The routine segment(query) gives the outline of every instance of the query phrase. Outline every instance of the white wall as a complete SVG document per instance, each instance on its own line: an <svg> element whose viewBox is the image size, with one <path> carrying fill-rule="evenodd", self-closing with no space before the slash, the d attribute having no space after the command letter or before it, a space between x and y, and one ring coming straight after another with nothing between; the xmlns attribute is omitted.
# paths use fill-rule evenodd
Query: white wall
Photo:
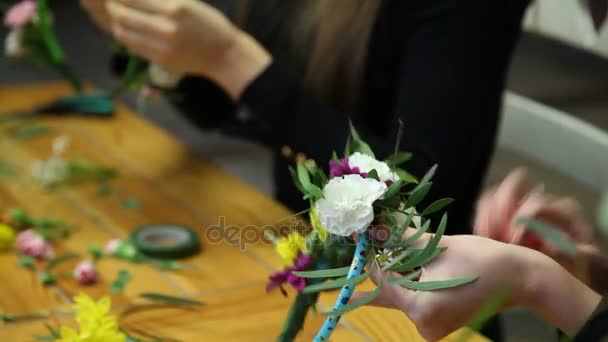
<svg viewBox="0 0 608 342"><path fill-rule="evenodd" d="M524 22L524 26L527 31L540 33L559 40L563 41L576 47L587 49L608 58L608 26L605 22L599 33L595 30L592 19L588 11L585 0L536 0L530 5Z"/></svg>

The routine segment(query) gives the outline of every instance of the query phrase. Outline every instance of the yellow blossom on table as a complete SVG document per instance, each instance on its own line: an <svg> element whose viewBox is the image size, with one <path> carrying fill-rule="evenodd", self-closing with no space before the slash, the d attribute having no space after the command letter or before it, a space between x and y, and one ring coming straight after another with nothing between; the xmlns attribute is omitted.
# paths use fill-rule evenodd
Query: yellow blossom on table
<svg viewBox="0 0 608 342"><path fill-rule="evenodd" d="M61 327L59 342L126 342L126 335L119 330L118 322L116 316L109 314L111 306L110 300L107 296L96 302L88 296L84 294L80 294L75 299L74 309L76 313L76 320L79 325L79 331L66 327Z"/></svg>
<svg viewBox="0 0 608 342"><path fill-rule="evenodd" d="M293 265L293 264L299 253L307 253L306 241L304 237L298 232L292 232L286 236L281 238L276 242L275 246L275 250L279 255L282 259L285 265Z"/></svg>
<svg viewBox="0 0 608 342"><path fill-rule="evenodd" d="M5 224L0 223L0 250L3 250L10 249L13 245L15 237L15 233L13 229L9 226Z"/></svg>

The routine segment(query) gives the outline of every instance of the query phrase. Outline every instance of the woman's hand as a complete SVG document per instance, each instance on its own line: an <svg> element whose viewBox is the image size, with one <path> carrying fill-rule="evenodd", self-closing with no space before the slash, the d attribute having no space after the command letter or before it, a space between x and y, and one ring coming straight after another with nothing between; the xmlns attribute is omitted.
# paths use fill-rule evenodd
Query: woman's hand
<svg viewBox="0 0 608 342"><path fill-rule="evenodd" d="M375 271L372 278L376 283L384 281L384 285L379 296L371 304L401 310L413 321L422 336L429 340L437 340L464 326L488 303L497 296L502 294L506 296L502 309L518 306L529 308L568 333L574 333L581 327L599 302L600 297L575 278L549 257L531 249L502 243L474 235L462 235L460 236L444 236L439 244L448 249L434 261L422 268L420 281L437 281L469 276L480 276L476 281L456 288L433 291L415 291L386 283L386 275ZM355 300L367 294L358 292L351 300ZM425 234L424 240L429 239L429 234Z"/></svg>
<svg viewBox="0 0 608 342"><path fill-rule="evenodd" d="M112 23L112 30L117 39L135 53L173 72L201 75L214 80L236 99L242 91L271 61L271 56L254 40L235 26L220 12L206 3L196 0L110 0L108 4L108 10Z"/></svg>
<svg viewBox="0 0 608 342"><path fill-rule="evenodd" d="M507 176L503 182L496 187L485 192L479 202L475 222L474 230L476 234L504 242L521 245L541 251L555 259L585 282L588 278L588 259L600 253L591 245L593 234L592 228L585 219L579 204L572 198L562 198L536 190L530 188L525 169L516 169ZM576 259L572 258L553 246L546 243L533 233L517 222L522 216L542 221L558 229L577 243L579 247Z"/></svg>
<svg viewBox="0 0 608 342"><path fill-rule="evenodd" d="M109 33L111 30L111 23L109 15L106 8L106 4L109 0L80 0L81 5L83 9L87 11L89 15L97 25L100 28L104 31Z"/></svg>

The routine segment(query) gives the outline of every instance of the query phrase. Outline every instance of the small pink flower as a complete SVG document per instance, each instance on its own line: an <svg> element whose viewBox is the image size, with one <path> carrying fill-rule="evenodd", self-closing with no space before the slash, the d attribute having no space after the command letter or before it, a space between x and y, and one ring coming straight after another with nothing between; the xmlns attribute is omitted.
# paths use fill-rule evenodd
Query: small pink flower
<svg viewBox="0 0 608 342"><path fill-rule="evenodd" d="M49 259L55 256L54 250L52 246L41 236L31 229L30 229L23 232L18 235L15 242L15 246L20 253L24 255L28 255L40 259Z"/></svg>
<svg viewBox="0 0 608 342"><path fill-rule="evenodd" d="M22 27L29 23L33 18L37 8L36 2L33 0L23 0L11 7L8 11L4 19L4 23L6 27L13 28L17 28Z"/></svg>
<svg viewBox="0 0 608 342"><path fill-rule="evenodd" d="M91 261L81 261L75 268L73 272L73 277L81 284L86 285L95 283L97 280L97 274L95 266Z"/></svg>
<svg viewBox="0 0 608 342"><path fill-rule="evenodd" d="M109 255L114 255L118 249L122 244L123 243L121 239L112 239L107 242L104 249L105 249L105 252Z"/></svg>

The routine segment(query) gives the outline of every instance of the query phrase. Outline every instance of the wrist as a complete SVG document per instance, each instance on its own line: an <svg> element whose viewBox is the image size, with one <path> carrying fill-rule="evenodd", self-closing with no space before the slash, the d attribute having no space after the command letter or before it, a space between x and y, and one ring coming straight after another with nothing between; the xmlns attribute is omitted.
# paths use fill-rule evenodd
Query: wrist
<svg viewBox="0 0 608 342"><path fill-rule="evenodd" d="M272 56L254 39L246 33L236 28L231 42L216 65L211 71L210 78L217 82L234 100L238 100L246 87L259 75L265 70L272 61Z"/></svg>
<svg viewBox="0 0 608 342"><path fill-rule="evenodd" d="M601 296L596 293L584 284L551 258L539 252L531 251L528 256L527 266L524 272L524 288L521 302L519 304L529 309L550 323L559 328L567 334L574 335L584 324L594 311L601 300Z"/></svg>

